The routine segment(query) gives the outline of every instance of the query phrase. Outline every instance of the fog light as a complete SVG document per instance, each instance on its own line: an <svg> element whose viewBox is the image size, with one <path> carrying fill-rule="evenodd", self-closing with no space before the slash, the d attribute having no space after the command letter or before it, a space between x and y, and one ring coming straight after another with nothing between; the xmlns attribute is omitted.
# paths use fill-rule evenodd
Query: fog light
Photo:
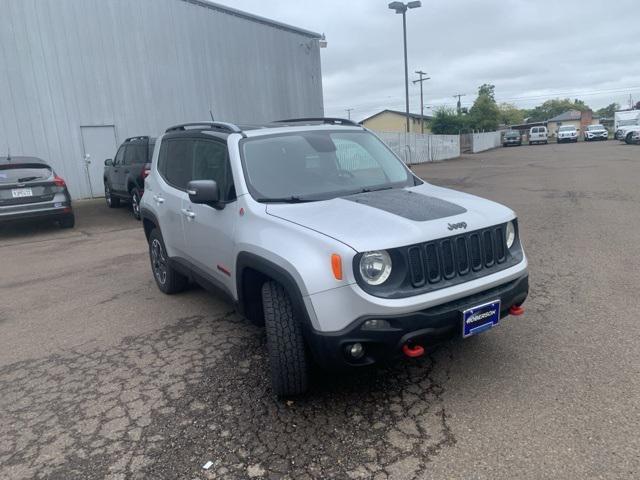
<svg viewBox="0 0 640 480"><path fill-rule="evenodd" d="M355 343L348 347L348 351L351 356L355 359L357 359L361 358L364 354L364 348L362 344L360 343Z"/></svg>
<svg viewBox="0 0 640 480"><path fill-rule="evenodd" d="M376 330L387 329L391 327L390 323L386 320L382 319L371 319L365 321L362 326L362 330Z"/></svg>

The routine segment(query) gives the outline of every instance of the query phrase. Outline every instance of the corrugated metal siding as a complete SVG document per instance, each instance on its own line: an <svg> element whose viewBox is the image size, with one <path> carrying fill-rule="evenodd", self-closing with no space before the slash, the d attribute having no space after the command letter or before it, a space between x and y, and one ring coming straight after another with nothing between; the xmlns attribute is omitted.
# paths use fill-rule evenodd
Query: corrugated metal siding
<svg viewBox="0 0 640 480"><path fill-rule="evenodd" d="M310 36L180 0L0 0L2 23L0 30L0 156L10 146L12 154L36 155L49 161L66 178L75 199L90 196L82 160L83 155L80 125L115 125L118 142L129 136L161 133L165 127L179 122L208 119L210 107L217 118L235 122L260 122L295 116L323 115L323 108L319 42Z"/></svg>

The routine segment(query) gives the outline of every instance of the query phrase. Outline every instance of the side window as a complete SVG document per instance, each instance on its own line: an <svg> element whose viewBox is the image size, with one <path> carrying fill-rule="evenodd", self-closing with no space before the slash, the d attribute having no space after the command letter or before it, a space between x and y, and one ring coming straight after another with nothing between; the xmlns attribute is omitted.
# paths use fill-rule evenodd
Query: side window
<svg viewBox="0 0 640 480"><path fill-rule="evenodd" d="M114 166L118 166L123 164L123 160L125 153L126 148L125 146L121 146L118 151L115 157L114 162Z"/></svg>
<svg viewBox="0 0 640 480"><path fill-rule="evenodd" d="M141 164L146 163L146 145L138 143L127 146L127 153L125 156L125 160L127 165L132 164Z"/></svg>
<svg viewBox="0 0 640 480"><path fill-rule="evenodd" d="M210 140L195 140L193 144L193 167L191 180L215 180L220 191L222 200L229 200L235 197L231 172L227 154L227 148L224 143Z"/></svg>
<svg viewBox="0 0 640 480"><path fill-rule="evenodd" d="M159 155L158 168L159 172L166 182L178 189L185 190L187 183L191 180L193 141L188 139L176 138L178 139L169 139L162 142L161 149Z"/></svg>

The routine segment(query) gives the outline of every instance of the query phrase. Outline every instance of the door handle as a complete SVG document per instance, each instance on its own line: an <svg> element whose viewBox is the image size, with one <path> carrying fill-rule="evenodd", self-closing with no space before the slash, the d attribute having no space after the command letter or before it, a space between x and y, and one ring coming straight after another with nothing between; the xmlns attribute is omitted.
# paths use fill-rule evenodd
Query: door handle
<svg viewBox="0 0 640 480"><path fill-rule="evenodd" d="M181 209L181 211L187 218L191 219L195 218L196 214L192 211L187 209Z"/></svg>
<svg viewBox="0 0 640 480"><path fill-rule="evenodd" d="M159 204L163 204L165 199L158 195L154 195L153 198L153 200Z"/></svg>

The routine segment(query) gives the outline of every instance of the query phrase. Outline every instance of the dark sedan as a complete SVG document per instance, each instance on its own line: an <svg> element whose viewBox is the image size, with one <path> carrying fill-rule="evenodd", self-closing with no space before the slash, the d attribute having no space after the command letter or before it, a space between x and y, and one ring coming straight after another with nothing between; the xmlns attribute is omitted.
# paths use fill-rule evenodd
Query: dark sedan
<svg viewBox="0 0 640 480"><path fill-rule="evenodd" d="M56 174L51 166L41 159L35 157L18 156L14 157L0 157L0 223L12 221L37 218L54 220L58 222L62 228L72 228L75 223L75 219L71 203L71 198L64 180Z"/></svg>

